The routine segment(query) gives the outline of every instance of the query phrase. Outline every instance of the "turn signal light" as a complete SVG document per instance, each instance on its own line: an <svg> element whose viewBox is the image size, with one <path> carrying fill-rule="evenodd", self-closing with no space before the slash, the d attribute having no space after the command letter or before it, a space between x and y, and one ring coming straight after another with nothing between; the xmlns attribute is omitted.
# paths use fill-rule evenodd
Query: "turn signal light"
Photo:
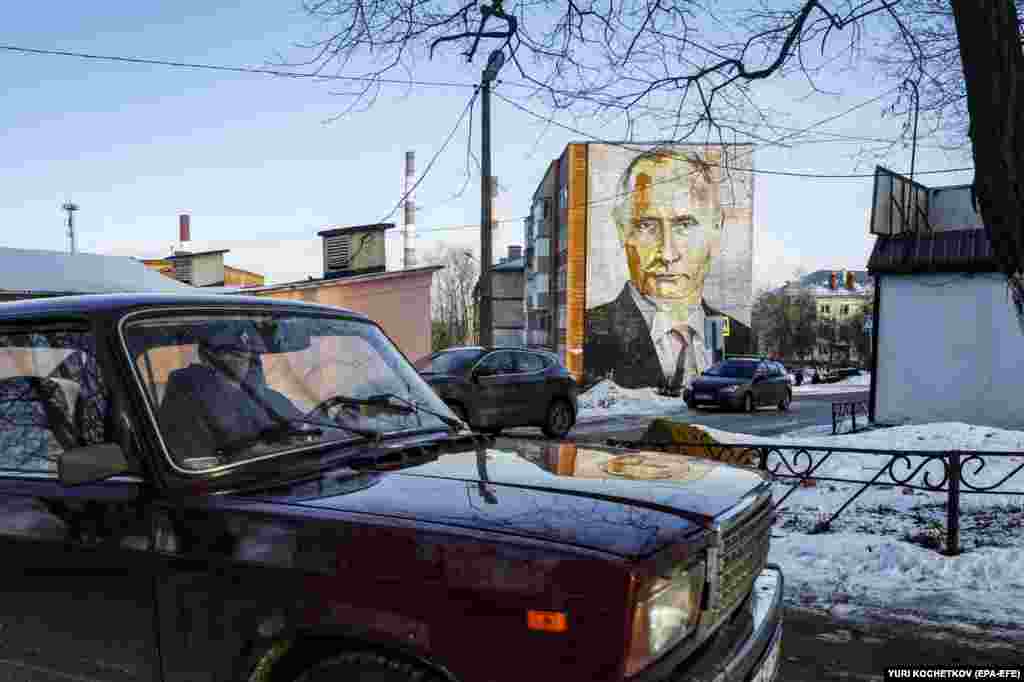
<svg viewBox="0 0 1024 682"><path fill-rule="evenodd" d="M528 613L528 628L532 630L551 632L565 632L567 629L567 620L565 614L560 612L540 611L529 610Z"/></svg>

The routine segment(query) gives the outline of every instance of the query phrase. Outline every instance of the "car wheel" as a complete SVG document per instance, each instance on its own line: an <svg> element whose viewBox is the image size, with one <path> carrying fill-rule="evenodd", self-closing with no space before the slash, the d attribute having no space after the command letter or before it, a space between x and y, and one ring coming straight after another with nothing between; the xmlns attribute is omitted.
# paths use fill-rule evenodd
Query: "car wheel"
<svg viewBox="0 0 1024 682"><path fill-rule="evenodd" d="M787 390L784 398L778 405L779 411L786 411L789 409L792 399L792 393Z"/></svg>
<svg viewBox="0 0 1024 682"><path fill-rule="evenodd" d="M748 392L744 397L743 406L743 411L749 413L754 411L754 403L752 394Z"/></svg>
<svg viewBox="0 0 1024 682"><path fill-rule="evenodd" d="M545 422L542 428L545 435L550 438L564 438L574 424L574 418L571 406L565 400L554 400L549 407Z"/></svg>
<svg viewBox="0 0 1024 682"><path fill-rule="evenodd" d="M294 682L336 682L340 680L358 680L362 682L409 682L415 680L425 682L439 682L439 678L422 668L414 666L392 657L369 651L355 651L341 654L317 663L294 679Z"/></svg>

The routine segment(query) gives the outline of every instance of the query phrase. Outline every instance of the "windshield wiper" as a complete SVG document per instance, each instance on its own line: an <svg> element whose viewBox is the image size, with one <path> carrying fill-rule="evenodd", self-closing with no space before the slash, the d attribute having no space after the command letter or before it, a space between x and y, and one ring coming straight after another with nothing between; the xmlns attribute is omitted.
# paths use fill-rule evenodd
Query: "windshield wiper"
<svg viewBox="0 0 1024 682"><path fill-rule="evenodd" d="M425 413L436 417L455 432L469 428L462 420L448 416L428 408L416 402L393 393L382 393L362 398L357 398L345 396L337 396L331 399L332 402L345 404L364 405L389 408L399 412L412 413ZM396 404L391 401L396 399L401 404Z"/></svg>

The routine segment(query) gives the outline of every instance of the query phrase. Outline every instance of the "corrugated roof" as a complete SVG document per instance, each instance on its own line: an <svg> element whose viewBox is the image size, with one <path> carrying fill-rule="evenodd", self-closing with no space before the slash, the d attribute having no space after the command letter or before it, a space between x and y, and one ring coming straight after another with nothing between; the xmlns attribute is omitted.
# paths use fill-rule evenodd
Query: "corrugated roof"
<svg viewBox="0 0 1024 682"><path fill-rule="evenodd" d="M63 252L6 248L0 247L0 291L10 291L40 293L112 293L145 292L180 293L195 292L193 288L170 278L129 257L79 253L74 255Z"/></svg>
<svg viewBox="0 0 1024 682"><path fill-rule="evenodd" d="M998 267L993 251L983 229L946 230L912 236L877 238L867 265L871 272L891 273L944 272L996 272Z"/></svg>

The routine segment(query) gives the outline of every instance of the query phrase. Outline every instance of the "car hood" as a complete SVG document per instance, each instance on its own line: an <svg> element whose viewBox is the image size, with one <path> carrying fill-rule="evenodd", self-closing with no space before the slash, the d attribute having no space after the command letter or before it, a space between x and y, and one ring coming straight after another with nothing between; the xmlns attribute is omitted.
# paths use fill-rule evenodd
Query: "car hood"
<svg viewBox="0 0 1024 682"><path fill-rule="evenodd" d="M517 535L583 547L627 557L645 556L707 527L713 517L736 505L742 498L765 485L766 478L756 472L698 458L654 452L642 452L555 442L502 440L492 444L454 448L428 462L389 472L334 472L335 484L297 484L257 495L265 501L340 512L365 513Z"/></svg>

